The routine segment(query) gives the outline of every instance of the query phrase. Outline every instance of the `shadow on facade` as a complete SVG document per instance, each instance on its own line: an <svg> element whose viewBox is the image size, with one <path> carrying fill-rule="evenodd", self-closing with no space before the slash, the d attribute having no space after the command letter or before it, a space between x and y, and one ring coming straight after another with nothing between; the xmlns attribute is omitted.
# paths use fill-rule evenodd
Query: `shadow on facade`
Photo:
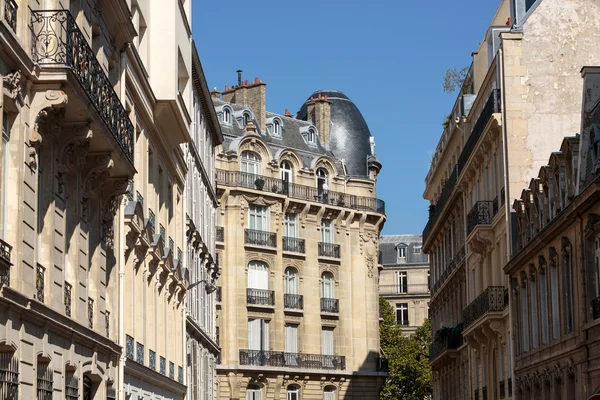
<svg viewBox="0 0 600 400"><path fill-rule="evenodd" d="M387 363L381 361L380 354L376 352L371 351L358 369L354 371L346 388L342 387L339 388L342 395L338 396L338 400L378 400L383 385L387 376ZM326 385L323 390L328 390Z"/></svg>

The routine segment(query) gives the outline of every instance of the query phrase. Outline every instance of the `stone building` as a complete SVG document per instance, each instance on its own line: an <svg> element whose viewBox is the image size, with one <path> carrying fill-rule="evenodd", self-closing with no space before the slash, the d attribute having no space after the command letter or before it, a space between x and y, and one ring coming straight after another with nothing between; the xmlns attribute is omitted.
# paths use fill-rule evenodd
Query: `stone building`
<svg viewBox="0 0 600 400"><path fill-rule="evenodd" d="M600 219L600 204L597 197L600 192L600 90L600 68L585 67L582 72L584 78L581 135L565 137L559 151L551 153L550 158L513 204L517 222L515 228L516 253L504 269L511 281L511 308L516 358L514 363L516 394L517 399L545 398L562 399L574 398L583 399L599 392L600 374L596 367L600 359Z"/></svg>
<svg viewBox="0 0 600 400"><path fill-rule="evenodd" d="M0 151L1 268L0 315L0 398L32 399L183 399L186 395L186 331L185 298L191 275L183 253L189 243L185 204L186 160L181 144L191 142L192 58L189 2L180 1L175 8L164 1L144 0L57 1L1 0L0 25L2 92L0 99L3 136ZM148 23L161 20L160 26ZM211 263L202 266L215 270Z"/></svg>
<svg viewBox="0 0 600 400"><path fill-rule="evenodd" d="M215 161L215 147L221 144L223 139L219 123L197 52L194 45L192 56L192 81L193 87L192 124L192 143L183 146L187 169L186 196L185 194L187 227L186 232L187 242L186 246L187 272L189 276L189 283L186 300L187 310L187 370L188 400L212 400L216 398L216 366L219 354L216 325L216 281L220 273L216 253L216 217L217 209Z"/></svg>
<svg viewBox="0 0 600 400"><path fill-rule="evenodd" d="M217 251L222 271L219 281L222 295L217 315L221 350L221 362L218 366L218 399L320 399L331 400L377 398L385 373L377 371L379 355L377 258L379 233L385 220L384 203L376 198L376 179L381 166L374 154L374 141L359 110L347 96L338 91L317 91L305 102L294 118L287 110L282 115L266 111L266 83L242 81L240 72L237 85L213 94L224 137L223 147L217 157L217 194L219 199Z"/></svg>
<svg viewBox="0 0 600 400"><path fill-rule="evenodd" d="M379 263L382 267L379 278L379 296L385 298L395 310L397 324L402 326L402 332L407 335L412 334L428 317L430 290L430 281L429 276L430 272L428 256L422 250L422 234L410 234L408 235L391 235L381 236L379 240L380 252Z"/></svg>
<svg viewBox="0 0 600 400"><path fill-rule="evenodd" d="M434 397L438 399L512 398L514 386L513 372L514 358L508 301L509 281L502 269L515 253L512 239L515 234L510 199L517 197L530 178L546 161L547 154L559 147L565 132L576 132L579 128L582 83L578 73L584 65L598 65L598 55L589 51L587 44L600 40L600 32L586 17L600 12L600 6L595 0L503 0L500 4L478 49L472 54L473 60L439 142L426 178L425 198L431 201L429 220L423 232L423 250L430 255L432 287L430 307L434 337L430 358L434 379Z"/></svg>

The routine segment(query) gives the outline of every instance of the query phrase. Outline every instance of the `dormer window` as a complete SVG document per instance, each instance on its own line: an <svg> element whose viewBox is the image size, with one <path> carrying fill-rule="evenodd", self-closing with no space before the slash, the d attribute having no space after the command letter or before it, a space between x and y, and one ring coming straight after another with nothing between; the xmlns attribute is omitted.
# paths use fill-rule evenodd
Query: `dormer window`
<svg viewBox="0 0 600 400"><path fill-rule="evenodd" d="M304 134L303 132L303 136L305 140L308 144L315 145L317 142L317 136L316 132L313 128L309 128Z"/></svg>
<svg viewBox="0 0 600 400"><path fill-rule="evenodd" d="M250 123L251 119L250 114L246 113L245 112L243 116L244 120L244 126L246 126Z"/></svg>
<svg viewBox="0 0 600 400"><path fill-rule="evenodd" d="M231 112L228 108L224 108L223 111L222 115L222 119L225 124L231 124Z"/></svg>
<svg viewBox="0 0 600 400"><path fill-rule="evenodd" d="M402 263L406 262L406 256L407 248L404 246L398 246L396 250L397 250L397 255L398 263Z"/></svg>
<svg viewBox="0 0 600 400"><path fill-rule="evenodd" d="M273 127L273 135L278 136L280 136L281 126L280 122L278 120L274 120Z"/></svg>

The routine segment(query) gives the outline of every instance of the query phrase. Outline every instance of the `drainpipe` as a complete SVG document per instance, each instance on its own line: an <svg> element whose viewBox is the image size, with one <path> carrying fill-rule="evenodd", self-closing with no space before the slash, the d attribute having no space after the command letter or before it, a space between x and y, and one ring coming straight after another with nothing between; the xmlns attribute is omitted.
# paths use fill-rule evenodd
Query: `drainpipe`
<svg viewBox="0 0 600 400"><path fill-rule="evenodd" d="M118 249L119 255L118 259L119 265L119 298L118 302L119 312L119 343L122 347L122 352L119 360L118 371L118 400L125 400L124 385L124 370L126 357L125 356L126 346L125 341L124 318L124 301L125 279L125 246L124 223L124 201L125 197L124 196L119 209L119 217L118 221L119 225L119 238Z"/></svg>

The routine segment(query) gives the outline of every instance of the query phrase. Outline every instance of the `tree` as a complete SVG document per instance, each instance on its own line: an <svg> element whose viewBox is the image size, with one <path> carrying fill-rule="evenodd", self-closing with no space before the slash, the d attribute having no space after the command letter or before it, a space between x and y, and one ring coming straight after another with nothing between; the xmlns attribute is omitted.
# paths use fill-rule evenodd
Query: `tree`
<svg viewBox="0 0 600 400"><path fill-rule="evenodd" d="M389 366L389 375L380 394L381 400L423 400L432 395L432 376L429 364L428 352L431 341L431 326L428 319L411 337L403 337L401 328L396 323L392 306L384 299L380 297L380 305L383 320L380 325L380 339L382 351L387 358Z"/></svg>
<svg viewBox="0 0 600 400"><path fill-rule="evenodd" d="M450 93L454 92L457 88L459 89L461 88L466 77L468 72L468 67L463 68L458 71L455 67L449 69L445 72L444 77L443 88L446 93Z"/></svg>

